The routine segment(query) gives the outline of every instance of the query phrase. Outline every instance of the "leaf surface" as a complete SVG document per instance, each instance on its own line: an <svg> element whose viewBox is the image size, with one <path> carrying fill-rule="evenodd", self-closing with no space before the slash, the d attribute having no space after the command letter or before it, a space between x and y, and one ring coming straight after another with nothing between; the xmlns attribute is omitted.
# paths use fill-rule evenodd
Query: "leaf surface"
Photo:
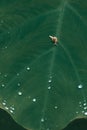
<svg viewBox="0 0 87 130"><path fill-rule="evenodd" d="M87 52L87 4L86 0L82 1L83 0L46 0L42 1L38 0L36 1L32 0L28 1L29 0L14 1L10 0L7 2L4 0L0 2L0 57L0 102L1 102L0 106L11 114L14 119L19 123L26 128L30 130L60 130L66 126L71 120L87 116L87 56L86 58ZM56 46L53 44L49 38L49 35L56 36L59 42Z"/></svg>

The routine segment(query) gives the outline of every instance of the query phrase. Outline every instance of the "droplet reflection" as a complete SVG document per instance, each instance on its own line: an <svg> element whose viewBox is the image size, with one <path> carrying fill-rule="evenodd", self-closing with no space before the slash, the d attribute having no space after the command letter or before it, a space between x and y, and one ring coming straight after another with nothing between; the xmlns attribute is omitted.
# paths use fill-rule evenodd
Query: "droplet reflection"
<svg viewBox="0 0 87 130"><path fill-rule="evenodd" d="M57 106L53 107L56 109L59 107Z"/></svg>
<svg viewBox="0 0 87 130"><path fill-rule="evenodd" d="M30 69L30 67L25 68L29 71Z"/></svg>
<svg viewBox="0 0 87 130"><path fill-rule="evenodd" d="M19 91L18 94L20 97L22 94L22 92Z"/></svg>
<svg viewBox="0 0 87 130"><path fill-rule="evenodd" d="M34 99L31 101L36 102L36 98L32 98Z"/></svg>
<svg viewBox="0 0 87 130"><path fill-rule="evenodd" d="M79 85L78 86L79 89L83 88L83 85L81 84Z"/></svg>
<svg viewBox="0 0 87 130"><path fill-rule="evenodd" d="M5 87L5 84L0 85L3 87Z"/></svg>
<svg viewBox="0 0 87 130"><path fill-rule="evenodd" d="M87 112L85 112L84 115L87 115Z"/></svg>
<svg viewBox="0 0 87 130"><path fill-rule="evenodd" d="M5 109L8 110L9 109L6 105Z"/></svg>
<svg viewBox="0 0 87 130"><path fill-rule="evenodd" d="M44 122L44 118L41 118L41 122Z"/></svg>

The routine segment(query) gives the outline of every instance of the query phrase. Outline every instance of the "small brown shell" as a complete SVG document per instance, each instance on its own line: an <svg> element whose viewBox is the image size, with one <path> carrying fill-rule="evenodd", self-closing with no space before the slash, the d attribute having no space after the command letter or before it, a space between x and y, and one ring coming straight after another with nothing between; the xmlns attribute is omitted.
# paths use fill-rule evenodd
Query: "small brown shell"
<svg viewBox="0 0 87 130"><path fill-rule="evenodd" d="M57 44L58 40L57 37L49 35L49 39L50 37L52 41L54 44Z"/></svg>

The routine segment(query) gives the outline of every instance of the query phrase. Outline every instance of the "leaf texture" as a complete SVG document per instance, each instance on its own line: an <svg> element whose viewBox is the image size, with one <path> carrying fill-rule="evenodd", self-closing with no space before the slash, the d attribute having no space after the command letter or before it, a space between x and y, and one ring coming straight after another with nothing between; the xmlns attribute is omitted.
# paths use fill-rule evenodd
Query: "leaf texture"
<svg viewBox="0 0 87 130"><path fill-rule="evenodd" d="M83 0L43 0L45 1L37 0L38 1L30 0L31 1L26 0L16 1L11 0L5 1L7 0L1 0L0 3L0 65L0 106L11 114L14 119L19 123L26 128L30 130L60 130L65 127L68 123L74 119L83 117L87 117L87 56L86 58L87 52L87 4L86 0L82 1ZM49 40L49 35L56 36L58 39L58 43L56 46Z"/></svg>

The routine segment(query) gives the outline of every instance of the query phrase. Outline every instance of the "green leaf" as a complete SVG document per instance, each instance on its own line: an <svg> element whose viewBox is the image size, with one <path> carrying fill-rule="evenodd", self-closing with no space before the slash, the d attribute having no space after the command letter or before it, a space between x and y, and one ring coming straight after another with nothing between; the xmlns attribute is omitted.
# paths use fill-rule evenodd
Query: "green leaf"
<svg viewBox="0 0 87 130"><path fill-rule="evenodd" d="M4 109L10 113L15 120L17 122L26 128L30 130L59 130L63 128L71 121L77 118L87 117L87 56L86 58L87 52L87 4L86 0L82 1L83 0L45 0L43 1L39 0L35 1L31 0L20 0L22 1L14 0L16 1L9 0L8 2L5 0L1 0L0 3L0 107ZM49 38L49 35L55 36L59 39L57 45L54 45Z"/></svg>

